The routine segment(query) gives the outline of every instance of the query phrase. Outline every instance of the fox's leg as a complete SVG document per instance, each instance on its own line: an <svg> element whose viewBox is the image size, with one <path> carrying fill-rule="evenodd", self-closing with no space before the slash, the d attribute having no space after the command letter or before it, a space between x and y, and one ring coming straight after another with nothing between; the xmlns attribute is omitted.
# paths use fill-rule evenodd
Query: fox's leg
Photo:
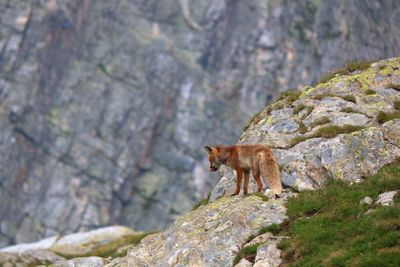
<svg viewBox="0 0 400 267"><path fill-rule="evenodd" d="M254 179L256 180L258 187L257 192L260 192L262 188L262 183L260 177L260 170L259 166L256 166L256 164L253 164L252 172L253 172Z"/></svg>
<svg viewBox="0 0 400 267"><path fill-rule="evenodd" d="M236 169L237 177L237 185L235 193L232 195L238 195L240 191L241 182L242 178L242 173L243 173L242 169L238 168Z"/></svg>
<svg viewBox="0 0 400 267"><path fill-rule="evenodd" d="M248 194L248 190L249 178L249 170L245 170L244 173L244 195Z"/></svg>

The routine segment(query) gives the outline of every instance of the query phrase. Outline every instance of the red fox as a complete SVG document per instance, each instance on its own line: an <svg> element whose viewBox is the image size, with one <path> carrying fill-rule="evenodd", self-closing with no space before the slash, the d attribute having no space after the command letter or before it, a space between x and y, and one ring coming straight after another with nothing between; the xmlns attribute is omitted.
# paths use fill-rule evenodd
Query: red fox
<svg viewBox="0 0 400 267"><path fill-rule="evenodd" d="M217 170L221 164L228 166L235 170L237 174L237 184L235 193L233 195L239 195L242 178L242 174L244 173L244 194L248 194L249 174L251 169L258 186L257 192L260 192L262 188L262 184L260 178L260 174L271 190L278 194L282 193L282 184L281 184L279 168L273 156L271 149L268 148L261 145L235 145L231 146L218 146L212 147L206 146L204 147L208 155L210 163L210 172L217 171Z"/></svg>

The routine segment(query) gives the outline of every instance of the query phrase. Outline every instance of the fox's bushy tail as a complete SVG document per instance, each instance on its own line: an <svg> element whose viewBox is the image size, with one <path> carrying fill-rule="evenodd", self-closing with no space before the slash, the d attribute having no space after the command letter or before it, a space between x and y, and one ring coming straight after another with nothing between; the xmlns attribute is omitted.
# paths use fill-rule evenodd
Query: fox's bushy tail
<svg viewBox="0 0 400 267"><path fill-rule="evenodd" d="M281 183L279 167L277 163L274 159L271 151L271 155L266 155L264 152L262 156L262 161L260 161L260 171L264 181L268 186L271 190L273 190L276 194L280 194L282 191L282 183Z"/></svg>

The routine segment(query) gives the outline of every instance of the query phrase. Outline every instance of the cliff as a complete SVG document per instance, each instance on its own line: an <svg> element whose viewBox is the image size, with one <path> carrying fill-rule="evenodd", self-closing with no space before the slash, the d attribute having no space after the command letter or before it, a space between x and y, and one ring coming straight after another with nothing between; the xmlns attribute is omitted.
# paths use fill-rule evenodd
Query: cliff
<svg viewBox="0 0 400 267"><path fill-rule="evenodd" d="M333 264L339 261L349 264L371 263L370 253L385 259L391 264L398 262L398 216L400 208L396 192L400 192L399 172L400 166L400 57L378 61L348 64L320 80L317 84L295 92L284 93L274 102L253 118L240 138L239 143L260 143L272 147L274 154L280 165L283 184L287 187L278 199L270 193L230 196L235 187L235 178L231 170L221 169L222 178L207 200L186 215L179 217L167 230L147 235L128 231L128 235L145 237L138 244L125 247L128 251L117 255L114 247L98 258L92 247L115 244L115 240L106 239L92 245L90 233L83 238L63 237L33 245L17 246L3 250L1 256L10 262L18 262L16 251L22 259L29 253L50 253L42 262L49 262L65 256L67 260L59 260L52 266L84 266L88 264L99 266L228 266L246 256L246 250L252 251L250 256L240 261L238 266L274 266L290 261L302 260L313 248L302 242L296 229L304 229L308 242L326 240L333 236L339 237L329 244L312 243L315 251L329 251L316 261L312 254L308 259L314 264ZM336 218L340 218L342 225L351 225L350 230L344 227L331 233L318 234L323 223L337 226ZM353 240L361 247L349 256L345 255L346 238ZM368 239L367 247L361 246L363 242L360 237L369 232L374 225L382 231ZM81 247L81 255L69 254L79 258L67 259L69 250L74 251L74 246ZM364 257L352 260L362 249ZM334 249L328 250L326 245L339 244ZM381 167L392 163L394 167L385 170ZM256 192L253 179L249 192ZM332 219L325 214L333 209ZM64 240L79 240L75 244ZM381 234L385 240L377 242ZM31 252L34 247L43 249ZM281 248L285 252L282 259ZM289 244L297 244L295 248Z"/></svg>
<svg viewBox="0 0 400 267"><path fill-rule="evenodd" d="M216 185L218 177L208 175L206 156L201 149L204 144L231 144L236 142L248 118L262 109L282 91L295 90L314 83L326 71L333 70L349 60L358 59L370 60L398 56L400 52L400 8L397 1L304 1L170 0L141 0L97 1L90 0L46 1L0 0L0 215L0 247L118 224L126 225L138 230L165 229L180 215L185 213ZM306 171L289 173L294 164L288 154L277 156L283 165L283 181L292 186L298 181L299 187L315 187L319 181L301 179L312 174ZM281 127L289 139L299 134L295 123L287 119L274 127ZM312 167L326 166L329 173L340 169L337 162L312 163ZM347 115L347 119L362 123L373 111L365 111L366 115ZM352 104L333 97L322 100L347 106ZM249 132L243 141L256 142L260 141ZM304 168L309 155L298 161L297 169ZM307 142L292 149L293 159ZM359 140L366 138L374 131L360 132ZM368 167L367 173L382 165L382 161ZM316 120L313 116L304 122L308 128ZM279 146L287 144L270 143L260 140L266 144ZM346 169L338 176L349 177Z"/></svg>

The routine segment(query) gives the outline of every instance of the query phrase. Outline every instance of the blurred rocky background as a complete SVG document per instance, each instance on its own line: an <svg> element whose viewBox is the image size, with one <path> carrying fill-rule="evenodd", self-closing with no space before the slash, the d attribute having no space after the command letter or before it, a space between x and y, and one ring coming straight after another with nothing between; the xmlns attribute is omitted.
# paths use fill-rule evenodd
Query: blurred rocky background
<svg viewBox="0 0 400 267"><path fill-rule="evenodd" d="M348 60L366 60L392 57L400 55L400 6L396 0L323 1L201 0L68 0L0 0L0 247L16 243L35 241L47 237L117 224L127 225L139 231L166 228L177 215L186 212L218 182L218 174L208 174L208 162L202 148L204 144L231 144L236 142L250 117L262 109L281 91L292 90L314 83L326 71L335 69Z"/></svg>

